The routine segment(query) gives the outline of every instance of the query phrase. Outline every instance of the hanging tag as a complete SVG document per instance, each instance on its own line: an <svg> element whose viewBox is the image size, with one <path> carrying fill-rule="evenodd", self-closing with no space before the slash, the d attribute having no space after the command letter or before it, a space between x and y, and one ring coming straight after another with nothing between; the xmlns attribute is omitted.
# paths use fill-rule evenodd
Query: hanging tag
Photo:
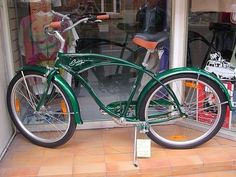
<svg viewBox="0 0 236 177"><path fill-rule="evenodd" d="M144 157L148 158L151 157L151 140L149 139L137 139L137 157Z"/></svg>

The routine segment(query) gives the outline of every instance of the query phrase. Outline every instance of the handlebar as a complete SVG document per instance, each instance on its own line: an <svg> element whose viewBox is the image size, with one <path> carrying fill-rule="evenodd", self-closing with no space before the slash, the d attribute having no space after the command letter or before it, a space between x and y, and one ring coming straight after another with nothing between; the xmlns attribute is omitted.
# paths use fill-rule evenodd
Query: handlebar
<svg viewBox="0 0 236 177"><path fill-rule="evenodd" d="M96 16L97 20L108 20L110 18L109 15L100 15Z"/></svg>
<svg viewBox="0 0 236 177"><path fill-rule="evenodd" d="M75 23L69 24L71 25L62 31L65 32L69 30L70 30L79 24L87 22L92 22L96 23L97 22L101 22L101 20L105 20L109 19L109 15L100 15L96 16L92 15L87 15L87 18L86 16L82 18ZM64 21L64 19L71 20L69 16L68 15L64 15L54 11L52 11L52 13L61 17L62 17L62 20L60 21L52 22L48 25L46 26L48 27L54 29L52 30L57 30L61 28Z"/></svg>
<svg viewBox="0 0 236 177"><path fill-rule="evenodd" d="M60 51L64 51L63 50L65 44L65 40L60 33L62 33L72 30L72 33L74 37L74 44L76 40L79 39L78 35L74 27L82 23L85 23L89 22L91 23L102 22L102 20L106 20L109 19L109 15L96 15L98 16L92 15L88 15L81 18L76 22L74 24L71 19L68 15L66 15L53 11L52 12L53 14L58 16L62 18L62 19L63 20L59 21L52 22L44 27L44 30L47 34L55 36L60 42L61 44ZM58 30L62 28L63 24L63 23L65 19L68 20L69 24L69 26L59 33Z"/></svg>

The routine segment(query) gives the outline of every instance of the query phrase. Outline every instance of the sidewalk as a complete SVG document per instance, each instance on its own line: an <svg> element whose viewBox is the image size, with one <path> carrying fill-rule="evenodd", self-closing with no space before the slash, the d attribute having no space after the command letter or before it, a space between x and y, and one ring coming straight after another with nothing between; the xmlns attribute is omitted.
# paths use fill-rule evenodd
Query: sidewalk
<svg viewBox="0 0 236 177"><path fill-rule="evenodd" d="M89 177L137 177L154 177L163 176L194 177L231 177L236 176L236 142L217 137L214 138L207 143L197 148L186 150L176 150L166 149L152 142L152 151L151 158L145 159L138 158L139 166L134 168L133 161L133 128L114 128L112 129L84 130L78 130L67 144L55 149L50 149L44 148L34 145L29 142L19 134L15 138L3 160L0 163L0 177Z"/></svg>

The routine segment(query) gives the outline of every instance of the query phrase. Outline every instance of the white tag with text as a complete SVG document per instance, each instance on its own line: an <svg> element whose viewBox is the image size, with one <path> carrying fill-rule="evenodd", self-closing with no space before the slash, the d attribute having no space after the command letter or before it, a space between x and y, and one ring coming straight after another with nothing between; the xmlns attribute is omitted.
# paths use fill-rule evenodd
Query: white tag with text
<svg viewBox="0 0 236 177"><path fill-rule="evenodd" d="M137 157L151 157L151 140L149 139L137 139Z"/></svg>

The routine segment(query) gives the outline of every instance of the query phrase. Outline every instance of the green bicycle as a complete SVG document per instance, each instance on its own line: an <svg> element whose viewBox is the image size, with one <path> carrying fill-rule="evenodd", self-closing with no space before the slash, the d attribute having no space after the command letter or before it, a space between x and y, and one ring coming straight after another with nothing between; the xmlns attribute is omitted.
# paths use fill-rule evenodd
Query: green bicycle
<svg viewBox="0 0 236 177"><path fill-rule="evenodd" d="M109 17L107 16L93 16L89 15L82 18L59 33L58 29L60 28L64 20L70 20L69 16L64 16L62 21L58 22L53 22L46 26L45 30L48 34L56 37L61 42L61 47L59 51L53 67L31 66L25 66L18 71L14 78L10 82L7 93L7 103L9 112L12 120L18 129L29 141L40 146L52 148L66 143L72 136L76 129L76 125L83 123L77 98L70 86L63 78L60 73L63 70L69 73L81 83L98 105L102 111L108 113L116 123L123 125L133 125L139 127L140 131L145 132L150 139L168 148L191 148L202 144L211 139L220 129L224 121L227 106L232 107L227 90L224 86L215 76L200 69L183 67L173 69L157 74L152 72L147 69L149 59L151 54L161 46L164 41L168 39L168 32L161 32L154 35L138 34L134 37L133 42L138 45L147 49L147 53L143 60L142 65L137 65L122 59L105 55L88 53L84 54L80 53L63 53L65 42L61 34L70 30L73 30L76 25L83 23L96 23ZM112 66L127 67L137 72L131 91L127 100L117 101L107 104L103 103L98 97L89 83L80 74L99 66ZM145 74L151 78L144 87L140 89L140 84Z"/></svg>

